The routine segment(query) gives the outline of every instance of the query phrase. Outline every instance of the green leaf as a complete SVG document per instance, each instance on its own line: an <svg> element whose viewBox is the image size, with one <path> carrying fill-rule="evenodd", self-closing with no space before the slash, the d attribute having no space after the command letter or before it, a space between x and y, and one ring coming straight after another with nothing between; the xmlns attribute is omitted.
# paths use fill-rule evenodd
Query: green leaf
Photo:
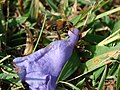
<svg viewBox="0 0 120 90"><path fill-rule="evenodd" d="M85 78L84 78L76 84L77 87L81 90L82 90L83 86L84 86Z"/></svg>
<svg viewBox="0 0 120 90"><path fill-rule="evenodd" d="M9 21L9 26L12 27L17 27L22 24L26 21L28 17L17 17L15 18L9 19L8 23Z"/></svg>
<svg viewBox="0 0 120 90"><path fill-rule="evenodd" d="M4 70L3 73L0 73L0 79L3 79L4 81L4 79L9 81L13 83L17 83L19 80L19 79L16 73L10 73Z"/></svg>
<svg viewBox="0 0 120 90"><path fill-rule="evenodd" d="M116 40L120 39L120 32L119 34L120 30L119 28L118 30L113 33L108 37L104 39L104 40L97 44L100 46L106 45Z"/></svg>
<svg viewBox="0 0 120 90"><path fill-rule="evenodd" d="M46 1L51 8L56 12L60 11L59 10L57 6L51 1L53 0L46 0Z"/></svg>
<svg viewBox="0 0 120 90"><path fill-rule="evenodd" d="M105 16L107 16L113 13L120 11L120 7L113 9L105 12L96 16L95 20L97 20L104 17ZM77 27L80 27L84 25L84 22L80 21L77 25ZM87 24L89 24L88 22ZM85 15L85 12L84 13Z"/></svg>
<svg viewBox="0 0 120 90"><path fill-rule="evenodd" d="M119 40L120 38L120 24L119 26L120 22L119 20L118 22L116 22L113 28L111 35L106 38L102 41L97 44L100 46L106 45L116 40Z"/></svg>
<svg viewBox="0 0 120 90"><path fill-rule="evenodd" d="M107 64L103 73L102 77L98 86L98 90L103 90L103 87L105 80L107 72Z"/></svg>
<svg viewBox="0 0 120 90"><path fill-rule="evenodd" d="M109 76L111 76L115 75L119 65L116 61L115 64L114 62L111 68L108 73Z"/></svg>
<svg viewBox="0 0 120 90"><path fill-rule="evenodd" d="M81 17L81 14L77 16L72 19L71 21L73 24L74 25L78 23Z"/></svg>
<svg viewBox="0 0 120 90"><path fill-rule="evenodd" d="M93 3L95 1L93 0L89 1L91 2L84 0L78 0L78 2L82 4L89 5Z"/></svg>
<svg viewBox="0 0 120 90"><path fill-rule="evenodd" d="M96 16L94 12L92 12L87 22L88 24L93 22L94 21Z"/></svg>
<svg viewBox="0 0 120 90"><path fill-rule="evenodd" d="M116 90L120 90L120 66L119 64L118 71L117 79L116 86Z"/></svg>
<svg viewBox="0 0 120 90"><path fill-rule="evenodd" d="M75 90L81 90L79 88L72 84L67 82L61 81L58 82L66 85L72 89Z"/></svg>
<svg viewBox="0 0 120 90"><path fill-rule="evenodd" d="M110 10L98 15L95 19L97 20L98 19L111 14L116 12L120 11L120 7L117 7L117 8Z"/></svg>
<svg viewBox="0 0 120 90"><path fill-rule="evenodd" d="M77 70L80 64L79 56L77 52L73 52L73 53L70 59L65 66L62 71L60 75L58 80L65 80L67 78Z"/></svg>
<svg viewBox="0 0 120 90"><path fill-rule="evenodd" d="M26 30L25 29L21 29L20 31L14 34L13 33L13 38L15 38L15 39L22 35L23 34L27 33L26 32Z"/></svg>
<svg viewBox="0 0 120 90"><path fill-rule="evenodd" d="M115 47L111 47L111 48L103 46L102 48L102 45L99 49L98 47L100 46L96 46L96 48L94 48L94 51L95 55L92 55L95 57L87 61L84 65L80 65L79 69L80 67L80 69L84 68L84 70L83 74L80 75L76 77L69 80L67 81L71 81L81 77L89 73L94 71L95 70L104 66L110 63L115 62L109 58L115 53L115 52L119 50L119 46L120 44L116 45Z"/></svg>
<svg viewBox="0 0 120 90"><path fill-rule="evenodd" d="M20 25L25 22L28 18L29 17L16 17L16 21L18 25Z"/></svg>
<svg viewBox="0 0 120 90"><path fill-rule="evenodd" d="M93 72L94 80L96 81L99 76L100 76L104 69L104 67L102 67L97 70Z"/></svg>
<svg viewBox="0 0 120 90"><path fill-rule="evenodd" d="M97 35L94 33L89 33L88 31L88 33L84 38L85 41L92 43L98 43L105 38L104 37L104 36Z"/></svg>
<svg viewBox="0 0 120 90"><path fill-rule="evenodd" d="M94 46L92 45L86 48L91 51L92 54L93 52L93 57L101 55L107 55L107 53L111 53L115 52L115 51L119 49L120 45L120 43L119 43L115 46L111 47L103 46L97 46L99 45ZM112 52L112 51L113 51L113 52Z"/></svg>
<svg viewBox="0 0 120 90"><path fill-rule="evenodd" d="M56 90L66 90L66 88L58 87L57 86Z"/></svg>
<svg viewBox="0 0 120 90"><path fill-rule="evenodd" d="M39 0L32 0L30 8L30 12L29 10L30 13L29 13L32 19L37 19L38 18L39 10Z"/></svg>
<svg viewBox="0 0 120 90"><path fill-rule="evenodd" d="M90 77L93 77L92 80L93 78L92 83L94 87L97 83L97 80L100 76L102 73L104 69L104 65L103 67L99 68L92 73L94 74Z"/></svg>
<svg viewBox="0 0 120 90"><path fill-rule="evenodd" d="M11 40L12 41L8 43L11 44L11 45L13 48L18 45L20 45L25 44L26 38L21 36L20 38L20 36L16 38ZM23 45L23 46L24 46L25 45ZM8 49L8 48L7 47L7 49Z"/></svg>
<svg viewBox="0 0 120 90"><path fill-rule="evenodd" d="M119 29L120 29L120 20L116 22L113 28L112 33L113 33Z"/></svg>
<svg viewBox="0 0 120 90"><path fill-rule="evenodd" d="M105 2L104 0L100 0L99 2L96 2L95 6L96 6L94 11L96 11L102 8L103 6L108 6L109 7L109 5L106 5L108 3L109 4L110 3L110 0L106 0ZM97 4L97 5L96 4Z"/></svg>
<svg viewBox="0 0 120 90"><path fill-rule="evenodd" d="M100 46L102 47L96 46L96 48L93 48L97 50L94 50L94 56L93 54L94 58L91 59L86 62L86 67L85 72L90 70L94 70L98 68L96 67L101 67L101 65L105 65L105 64L109 63L110 58L108 61L105 61L106 59L110 57L110 55L113 55L119 48L119 46L120 44L116 45L118 46L113 47L109 48L111 47L107 47L103 46L104 47Z"/></svg>

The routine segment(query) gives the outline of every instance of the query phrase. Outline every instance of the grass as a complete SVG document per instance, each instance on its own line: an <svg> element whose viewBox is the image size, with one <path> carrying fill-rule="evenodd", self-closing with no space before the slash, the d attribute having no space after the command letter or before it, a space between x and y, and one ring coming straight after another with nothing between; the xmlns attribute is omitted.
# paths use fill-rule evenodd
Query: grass
<svg viewBox="0 0 120 90"><path fill-rule="evenodd" d="M120 15L119 10L120 12L120 5L119 7L120 2L116 3L117 0L63 0L46 0L42 1L38 0L1 0L0 3L0 89L5 90L20 90L20 89L24 90L25 88L19 80L19 78L16 73L12 64L12 61L15 57L24 56L24 51L26 51L26 55L36 51L46 46L51 42L55 40L62 39L66 39L67 32L72 29L76 27L81 31L80 39L76 45L73 53L70 59L66 64L63 69L57 81L57 90L83 90L86 88L89 90L106 90L111 84L106 83L114 82L111 88L118 90L120 89L120 77L119 79L120 73L120 46L119 48L120 40ZM26 41L30 41L29 43Z"/></svg>

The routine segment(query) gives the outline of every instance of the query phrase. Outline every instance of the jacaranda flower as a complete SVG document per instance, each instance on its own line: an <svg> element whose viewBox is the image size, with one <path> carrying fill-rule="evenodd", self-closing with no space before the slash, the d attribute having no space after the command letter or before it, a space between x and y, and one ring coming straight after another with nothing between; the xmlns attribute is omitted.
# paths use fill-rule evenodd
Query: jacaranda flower
<svg viewBox="0 0 120 90"><path fill-rule="evenodd" d="M19 57L14 59L13 62L17 67L18 72L17 72L21 80L24 81L29 84L29 89L32 90L56 90L56 81L64 65L70 57L72 53L74 46L78 40L79 35L79 31L76 27L73 31L68 31L69 38L67 39L69 40L57 40L51 43L47 46L46 47L35 52L27 56L23 57Z"/></svg>

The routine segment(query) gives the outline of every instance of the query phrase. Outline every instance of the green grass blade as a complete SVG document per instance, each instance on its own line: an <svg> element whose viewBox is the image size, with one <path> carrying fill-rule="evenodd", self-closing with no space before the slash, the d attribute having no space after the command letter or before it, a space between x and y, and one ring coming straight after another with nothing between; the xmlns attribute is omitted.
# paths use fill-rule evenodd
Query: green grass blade
<svg viewBox="0 0 120 90"><path fill-rule="evenodd" d="M81 90L79 88L72 84L67 82L62 81L58 81L61 83L66 85L74 90Z"/></svg>
<svg viewBox="0 0 120 90"><path fill-rule="evenodd" d="M11 55L7 55L7 56L0 60L0 64L1 63L7 59L11 57Z"/></svg>
<svg viewBox="0 0 120 90"><path fill-rule="evenodd" d="M107 72L107 64L106 66L101 79L98 87L98 90L103 90L103 87L106 76Z"/></svg>
<svg viewBox="0 0 120 90"><path fill-rule="evenodd" d="M117 52L118 52L119 48L120 48L120 44L119 44L114 47L108 48L110 47L102 46L98 46L94 47L96 48L96 51L94 51L95 54L93 58L89 60L85 63L85 67L84 65L80 65L80 69L83 68L84 68L84 73L77 76L67 81L72 81L81 77L89 73L95 71L93 70L97 70L97 69L102 67L110 63L116 62L112 60L110 60L110 56L107 55L112 55Z"/></svg>
<svg viewBox="0 0 120 90"><path fill-rule="evenodd" d="M101 46L106 45L116 40L120 39L120 32L119 34L120 30L119 28L117 31L112 34L108 37L104 39L104 40L99 43L98 42L98 46Z"/></svg>
<svg viewBox="0 0 120 90"><path fill-rule="evenodd" d="M113 9L105 12L96 16L95 20L97 20L111 14L116 12L120 11L120 7ZM80 27L84 25L84 22L81 22L77 24L77 27ZM89 24L88 22L87 24Z"/></svg>
<svg viewBox="0 0 120 90"><path fill-rule="evenodd" d="M103 13L98 15L95 19L96 20L103 17L111 14L116 12L120 11L120 7L113 9Z"/></svg>
<svg viewBox="0 0 120 90"><path fill-rule="evenodd" d="M45 14L43 23L40 34L39 35L38 39L35 46L33 50L34 53L37 47L39 42L42 35L45 23L47 14Z"/></svg>
<svg viewBox="0 0 120 90"><path fill-rule="evenodd" d="M114 74L116 71L117 69L118 71L119 63L115 62L115 64L114 62L110 70L109 71L108 75L110 76L114 75Z"/></svg>
<svg viewBox="0 0 120 90"><path fill-rule="evenodd" d="M50 0L46 0L46 1L51 8L56 12L60 11L59 10L57 6Z"/></svg>
<svg viewBox="0 0 120 90"><path fill-rule="evenodd" d="M71 57L64 67L63 68L61 74L59 75L58 82L60 80L61 81L66 79L76 71L81 64L79 63L77 62L79 62L79 58L80 58L78 53L77 52L73 52L72 56Z"/></svg>
<svg viewBox="0 0 120 90"><path fill-rule="evenodd" d="M85 78L83 79L75 85L77 86L80 90L82 90L83 86L84 86Z"/></svg>
<svg viewBox="0 0 120 90"><path fill-rule="evenodd" d="M102 67L97 70L93 72L95 82L98 78L98 76L99 78L101 74L104 70L104 67Z"/></svg>
<svg viewBox="0 0 120 90"><path fill-rule="evenodd" d="M119 66L118 69L119 67L118 72L116 85L116 90L120 90L120 64Z"/></svg>
<svg viewBox="0 0 120 90"><path fill-rule="evenodd" d="M30 7L30 14L31 18L36 19L38 18L39 8L39 0L33 0Z"/></svg>

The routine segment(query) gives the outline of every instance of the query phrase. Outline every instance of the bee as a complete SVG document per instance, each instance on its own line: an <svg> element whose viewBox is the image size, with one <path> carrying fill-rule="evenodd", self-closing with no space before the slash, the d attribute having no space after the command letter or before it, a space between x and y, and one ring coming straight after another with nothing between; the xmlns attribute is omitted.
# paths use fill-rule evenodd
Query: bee
<svg viewBox="0 0 120 90"><path fill-rule="evenodd" d="M72 30L72 28L74 28L73 24L69 21L66 19L59 19L55 20L48 18L46 21L44 28L45 30L43 31L47 31L44 33L49 32L47 33L55 31L54 33L57 34L59 41L61 38L61 36L67 35L65 34L69 31L67 30ZM41 27L43 22L39 22L42 21L40 17L40 20L38 20L38 23L40 27L39 28Z"/></svg>
<svg viewBox="0 0 120 90"><path fill-rule="evenodd" d="M52 30L56 31L59 30L67 31L68 30L72 30L70 29L74 27L72 23L71 22L60 19L59 19L55 22L57 23L52 24Z"/></svg>
<svg viewBox="0 0 120 90"><path fill-rule="evenodd" d="M51 25L52 29L52 30L57 32L58 38L60 41L61 37L59 32L61 31L67 33L68 30L72 30L70 29L74 27L73 26L71 22L60 19L57 19L59 20L55 20L57 21Z"/></svg>

